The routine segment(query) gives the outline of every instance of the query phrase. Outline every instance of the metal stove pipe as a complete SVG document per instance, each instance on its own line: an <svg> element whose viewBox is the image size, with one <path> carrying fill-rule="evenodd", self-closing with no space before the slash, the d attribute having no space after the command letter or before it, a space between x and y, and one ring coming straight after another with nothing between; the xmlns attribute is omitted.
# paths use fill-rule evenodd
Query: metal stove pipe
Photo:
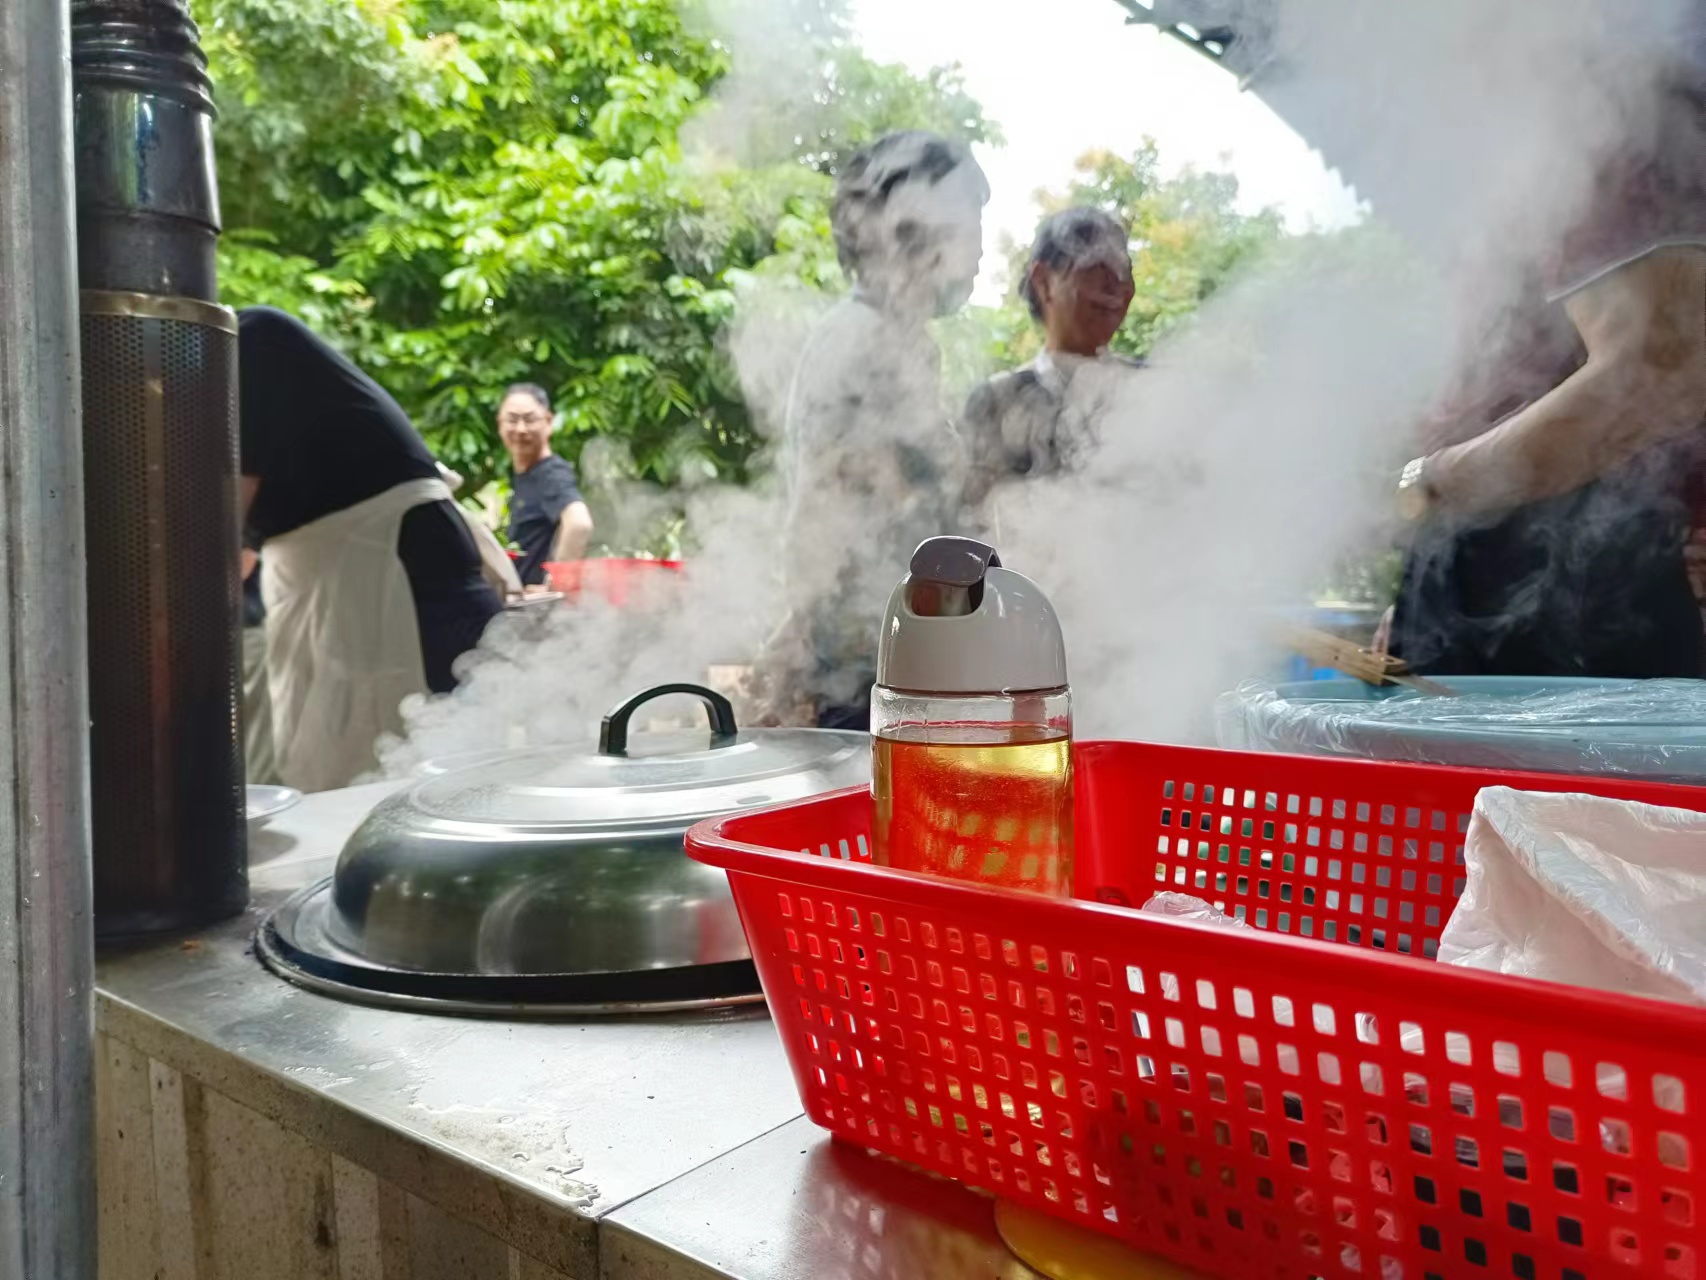
<svg viewBox="0 0 1706 1280"><path fill-rule="evenodd" d="M89 588L92 807L96 933L103 940L196 926L241 910L247 903L246 840L240 731L240 607L236 425L236 329L234 313L217 304L215 252L220 220L213 157L211 87L196 28L182 0L71 0L71 22L82 349L85 501Z"/></svg>

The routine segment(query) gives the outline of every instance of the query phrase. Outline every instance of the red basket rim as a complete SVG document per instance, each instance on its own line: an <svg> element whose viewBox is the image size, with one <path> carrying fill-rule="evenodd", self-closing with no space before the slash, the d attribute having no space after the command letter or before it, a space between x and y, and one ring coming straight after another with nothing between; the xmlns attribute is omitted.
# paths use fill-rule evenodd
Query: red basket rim
<svg viewBox="0 0 1706 1280"><path fill-rule="evenodd" d="M1642 793L1645 803L1661 804L1665 796L1693 795L1699 799L1699 812L1706 812L1706 787L1633 777L1585 775L1481 767L1441 765L1415 761L1389 761L1354 757L1314 756L1290 752L1245 752L1234 749L1182 746L1160 743L1142 743L1162 750L1184 762L1217 760L1232 754L1248 760L1274 761L1278 764L1330 766L1334 771L1348 776L1357 774L1388 779L1395 777L1428 778L1444 775L1475 776L1485 786L1507 786L1520 790L1538 790L1556 794L1575 791L1614 798L1630 798L1612 793ZM1116 752L1132 743L1109 739L1090 739L1073 742L1074 757ZM1580 784L1573 787L1559 783Z"/></svg>
<svg viewBox="0 0 1706 1280"><path fill-rule="evenodd" d="M1023 912L1031 931L1041 925L1070 933L1075 922L1081 929L1089 918L1104 924L1141 918L1145 927L1174 931L1167 949L1184 954L1248 955L1251 972L1261 972L1283 955L1287 972L1303 980L1316 975L1344 984L1351 966L1361 972L1357 982L1373 987L1398 982L1419 998L1444 1009L1472 1000L1482 1008L1509 1009L1531 1023L1538 1016L1562 1021L1591 1019L1597 1027L1648 1048L1672 1049L1679 1035L1697 1034L1706 1045L1706 1009L1678 1002L1604 992L1547 981L1440 964L1431 960L1255 929L1220 929L1085 899L1049 899L1019 891L956 882L800 851L764 847L741 838L741 829L755 821L840 803L868 794L868 787L854 787L816 797L704 820L689 830L684 844L693 859L738 874L859 896L880 896L932 911L973 910L989 918L994 931L1002 919ZM1509 778L1543 776L1508 773Z"/></svg>

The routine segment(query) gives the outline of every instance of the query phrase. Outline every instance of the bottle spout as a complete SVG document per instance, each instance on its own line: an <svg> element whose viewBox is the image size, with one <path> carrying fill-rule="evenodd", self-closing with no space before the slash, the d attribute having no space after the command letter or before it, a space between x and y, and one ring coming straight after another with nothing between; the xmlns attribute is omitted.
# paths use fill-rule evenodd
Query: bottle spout
<svg viewBox="0 0 1706 1280"><path fill-rule="evenodd" d="M985 579L989 568L1001 568L1000 557L993 547L973 539L955 536L942 536L929 539L919 545L911 560L907 605L919 617L964 617L976 612L982 603Z"/></svg>

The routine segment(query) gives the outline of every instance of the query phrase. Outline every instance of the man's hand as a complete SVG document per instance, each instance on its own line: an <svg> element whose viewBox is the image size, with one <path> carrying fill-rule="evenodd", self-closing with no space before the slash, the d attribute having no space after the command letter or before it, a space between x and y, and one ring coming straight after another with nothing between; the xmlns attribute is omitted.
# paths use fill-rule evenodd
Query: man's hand
<svg viewBox="0 0 1706 1280"><path fill-rule="evenodd" d="M1382 615L1375 630L1370 651L1378 657L1383 658L1389 656L1393 625L1395 618L1395 606L1389 606Z"/></svg>

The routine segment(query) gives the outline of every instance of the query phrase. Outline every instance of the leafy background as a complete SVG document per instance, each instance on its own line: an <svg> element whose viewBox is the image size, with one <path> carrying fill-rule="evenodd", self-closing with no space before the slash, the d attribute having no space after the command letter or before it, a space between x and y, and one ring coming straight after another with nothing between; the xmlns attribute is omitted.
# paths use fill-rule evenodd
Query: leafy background
<svg viewBox="0 0 1706 1280"><path fill-rule="evenodd" d="M1001 136L952 66L922 74L871 60L855 44L840 0L799 0L806 51L786 105L766 104L740 117L738 146L720 145L704 127L742 71L740 49L717 37L695 0L195 0L218 97L217 143L226 229L221 248L222 290L231 305L269 303L294 312L345 349L401 401L435 453L498 513L508 466L492 420L505 385L533 380L552 391L561 417L558 451L583 464L595 510L642 485L657 492L647 522L600 520L621 539L604 550L675 553L685 532L667 496L706 479L746 484L765 468L764 434L736 376L727 339L744 291L759 281L818 298L845 289L828 230L827 201L836 169L854 149L891 128L922 127L997 146ZM1138 296L1116 347L1139 355L1188 317L1241 265L1286 237L1278 213L1239 214L1231 175L1191 171L1164 177L1152 143L1133 155L1089 154L1069 190L1038 193L1038 216L1069 204L1097 204L1131 224ZM943 328L952 388L1034 355L1038 335L1012 296L999 307L973 307ZM1018 279L1027 246L1009 245L1009 278Z"/></svg>

